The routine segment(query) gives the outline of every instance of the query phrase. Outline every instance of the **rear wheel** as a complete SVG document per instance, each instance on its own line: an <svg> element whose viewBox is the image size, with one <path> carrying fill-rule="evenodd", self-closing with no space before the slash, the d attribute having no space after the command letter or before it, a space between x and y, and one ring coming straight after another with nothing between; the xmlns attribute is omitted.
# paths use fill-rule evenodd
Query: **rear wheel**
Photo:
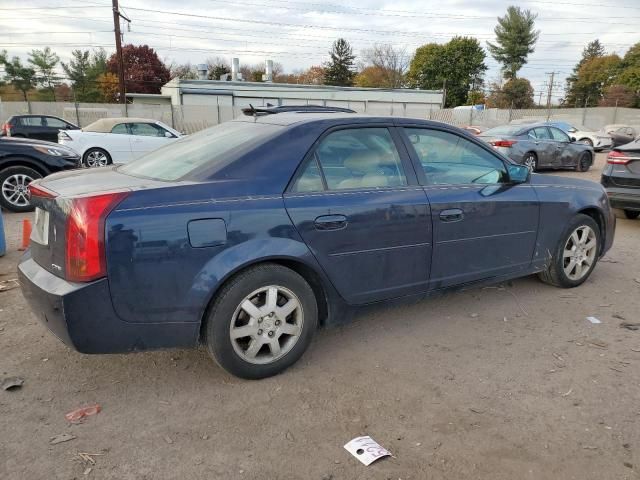
<svg viewBox="0 0 640 480"><path fill-rule="evenodd" d="M28 212L34 208L30 205L28 191L28 186L33 180L42 178L41 174L31 168L24 166L13 166L0 171L0 205L6 209L13 212Z"/></svg>
<svg viewBox="0 0 640 480"><path fill-rule="evenodd" d="M109 153L102 149L98 148L89 148L85 153L83 157L83 162L85 166L90 168L108 166L112 161Z"/></svg>
<svg viewBox="0 0 640 480"><path fill-rule="evenodd" d="M532 152L528 152L524 157L523 161L523 165L527 166L531 172L535 172L537 170L538 166L538 160L536 154Z"/></svg>
<svg viewBox="0 0 640 480"><path fill-rule="evenodd" d="M558 287L567 288L577 287L586 281L596 265L599 253L600 237L600 230L593 218L583 214L577 214L569 224L559 243L547 269L539 274L539 278L543 281Z"/></svg>
<svg viewBox="0 0 640 480"><path fill-rule="evenodd" d="M317 327L317 305L315 296L309 284L296 272L276 264L264 264L249 269L232 278L217 295L206 320L205 341L209 352L219 365L232 374L245 379L260 379L280 373L298 360L309 345Z"/></svg>
<svg viewBox="0 0 640 480"><path fill-rule="evenodd" d="M589 152L582 152L578 160L578 162L576 166L576 171L581 172L585 172L589 170L592 164L591 155Z"/></svg>
<svg viewBox="0 0 640 480"><path fill-rule="evenodd" d="M631 219L637 219L640 215L640 211L626 210L624 210L624 215L625 213L626 218Z"/></svg>

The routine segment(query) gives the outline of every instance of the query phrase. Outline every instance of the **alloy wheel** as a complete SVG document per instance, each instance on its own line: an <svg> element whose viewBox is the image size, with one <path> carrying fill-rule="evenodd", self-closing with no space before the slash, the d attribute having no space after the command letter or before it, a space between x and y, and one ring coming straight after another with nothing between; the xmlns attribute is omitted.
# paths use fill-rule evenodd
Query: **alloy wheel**
<svg viewBox="0 0 640 480"><path fill-rule="evenodd" d="M304 318L301 300L290 290L282 286L270 285L256 290L245 297L235 311L231 321L229 333L234 351L246 362L254 364L266 364L274 362L288 353L295 345L301 336Z"/></svg>
<svg viewBox="0 0 640 480"><path fill-rule="evenodd" d="M95 167L99 167L108 165L108 157L104 152L96 150L91 150L87 155L85 161L86 165L91 168Z"/></svg>
<svg viewBox="0 0 640 480"><path fill-rule="evenodd" d="M563 253L563 266L564 272L569 279L575 281L581 280L590 270L596 259L597 247L597 239L595 231L589 226L584 225L575 229L569 237L565 245Z"/></svg>
<svg viewBox="0 0 640 480"><path fill-rule="evenodd" d="M525 157L524 161L524 165L528 167L531 172L535 171L537 164L535 156L531 154L530 154Z"/></svg>
<svg viewBox="0 0 640 480"><path fill-rule="evenodd" d="M17 207L24 207L29 205L29 198L28 185L35 179L26 174L19 174L17 173L6 178L2 184L2 194L8 203Z"/></svg>

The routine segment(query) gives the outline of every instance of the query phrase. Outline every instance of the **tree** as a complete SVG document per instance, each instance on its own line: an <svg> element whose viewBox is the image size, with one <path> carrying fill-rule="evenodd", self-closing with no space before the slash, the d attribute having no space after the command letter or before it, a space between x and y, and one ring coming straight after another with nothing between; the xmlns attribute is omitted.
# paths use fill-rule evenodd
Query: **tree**
<svg viewBox="0 0 640 480"><path fill-rule="evenodd" d="M35 71L34 69L23 65L19 57L14 57L9 61L6 55L6 52L2 51L0 55L0 63L4 66L5 72L4 80L22 93L24 100L28 102L28 91L32 89L36 86Z"/></svg>
<svg viewBox="0 0 640 480"><path fill-rule="evenodd" d="M190 62L184 64L178 65L172 65L170 69L171 75L171 79L176 78L184 80L193 80L198 79L198 73L196 69Z"/></svg>
<svg viewBox="0 0 640 480"><path fill-rule="evenodd" d="M605 89L615 83L620 72L621 60L618 55L612 54L593 58L584 62L578 71L574 87L574 92L582 95L581 97L575 96L575 103L580 106L594 106L598 105L604 94Z"/></svg>
<svg viewBox="0 0 640 480"><path fill-rule="evenodd" d="M498 17L498 24L494 30L496 37L496 44L487 41L488 49L495 60L502 64L502 71L505 79L515 79L519 70L526 64L528 55L534 52L534 47L540 32L534 29L537 15L528 10L524 10L515 6L508 6L505 17Z"/></svg>
<svg viewBox="0 0 640 480"><path fill-rule="evenodd" d="M367 81L361 78L361 82L370 83L365 86L388 88L400 88L404 86L406 73L408 66L408 58L406 54L406 49L396 49L390 44L375 44L372 48L363 51L362 56L365 62L361 70L369 69L365 77L369 77ZM357 76L354 82L358 86ZM374 67L373 71L369 68ZM375 82L370 81L375 79Z"/></svg>
<svg viewBox="0 0 640 480"><path fill-rule="evenodd" d="M631 89L623 85L612 85L606 88L603 96L598 105L605 107L613 107L617 106L622 107L633 107L636 102L636 95Z"/></svg>
<svg viewBox="0 0 640 480"><path fill-rule="evenodd" d="M455 37L445 44L429 43L418 48L410 65L408 76L410 86L423 89L442 89L446 82L446 101L445 106L452 107L465 104L469 99L469 92L479 90L484 84L483 77L487 67L484 62L486 55L477 39L468 37Z"/></svg>
<svg viewBox="0 0 640 480"><path fill-rule="evenodd" d="M358 87L374 88L388 87L388 72L377 66L367 66L360 71L354 78L354 85Z"/></svg>
<svg viewBox="0 0 640 480"><path fill-rule="evenodd" d="M597 38L587 44L582 53L582 57L573 70L572 74L567 77L566 86L565 90L566 94L563 103L569 106L577 105L579 101L584 101L587 97L597 98L597 92L588 91L585 85L580 83L578 75L580 68L587 62L593 59L605 56L605 49Z"/></svg>
<svg viewBox="0 0 640 480"><path fill-rule="evenodd" d="M527 109L535 107L534 98L534 90L531 84L527 79L521 78L515 78L507 81L502 87L496 83L490 84L491 92L487 99L487 103L490 107L506 109L510 108L521 109Z"/></svg>
<svg viewBox="0 0 640 480"><path fill-rule="evenodd" d="M351 86L355 75L354 70L354 64L355 56L349 43L344 38L339 38L333 44L330 53L331 60L325 66L325 73L324 82L326 85L345 86Z"/></svg>
<svg viewBox="0 0 640 480"><path fill-rule="evenodd" d="M119 91L119 79L117 75L110 72L106 72L99 75L96 80L96 83L101 94L101 102L114 103L118 101Z"/></svg>
<svg viewBox="0 0 640 480"><path fill-rule="evenodd" d="M620 67L620 71L618 76L616 82L628 88L636 96L635 106L640 106L640 42L638 42L629 49L623 58Z"/></svg>
<svg viewBox="0 0 640 480"><path fill-rule="evenodd" d="M122 47L122 51L125 74L125 88L127 92L138 93L159 94L162 86L168 82L171 77L170 71L160 59L155 51L147 45L135 45L129 44ZM106 62L107 71L117 75L118 73L118 61L115 52Z"/></svg>
<svg viewBox="0 0 640 480"><path fill-rule="evenodd" d="M41 50L35 49L30 52L28 61L35 69L37 73L37 83L51 91L50 92L55 102L55 86L59 83L60 79L55 72L55 68L59 62L59 58L48 46Z"/></svg>
<svg viewBox="0 0 640 480"><path fill-rule="evenodd" d="M69 63L61 62L62 68L72 84L76 100L83 102L96 102L101 99L102 93L98 87L97 80L100 75L106 72L106 51L102 49L95 50L92 52L88 50L81 50L77 49L72 51L72 57Z"/></svg>
<svg viewBox="0 0 640 480"><path fill-rule="evenodd" d="M207 78L211 80L219 80L223 75L231 73L231 68L228 62L225 58L219 57L215 57L213 58L208 58L206 63L208 70Z"/></svg>

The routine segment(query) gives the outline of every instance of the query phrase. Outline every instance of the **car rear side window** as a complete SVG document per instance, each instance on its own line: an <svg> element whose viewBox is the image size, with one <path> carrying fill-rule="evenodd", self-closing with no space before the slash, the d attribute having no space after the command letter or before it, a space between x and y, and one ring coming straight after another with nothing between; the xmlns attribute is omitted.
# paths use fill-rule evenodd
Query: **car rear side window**
<svg viewBox="0 0 640 480"><path fill-rule="evenodd" d="M119 168L120 172L131 175L169 181L189 178L201 170L206 170L211 174L238 158L243 152L247 152L272 136L282 131L283 127L275 125L246 122L228 122L181 138L160 149L147 153L139 159Z"/></svg>
<svg viewBox="0 0 640 480"><path fill-rule="evenodd" d="M20 125L23 126L34 127L38 127L45 126L42 117L37 116L35 117L21 117L20 120Z"/></svg>
<svg viewBox="0 0 640 480"><path fill-rule="evenodd" d="M505 165L499 158L469 140L452 133L438 130L419 128L405 128L404 130L414 148L425 174L427 185L449 185L470 184L474 183L487 184L499 183L507 181L508 177Z"/></svg>
<svg viewBox="0 0 640 480"><path fill-rule="evenodd" d="M113 126L111 132L113 134L129 134L129 130L128 129L127 124L123 123Z"/></svg>
<svg viewBox="0 0 640 480"><path fill-rule="evenodd" d="M323 190L323 186L320 168L329 190L385 188L407 185L399 154L389 130L385 128L355 128L335 131L323 138L314 153L314 157L294 186L293 190L298 192Z"/></svg>

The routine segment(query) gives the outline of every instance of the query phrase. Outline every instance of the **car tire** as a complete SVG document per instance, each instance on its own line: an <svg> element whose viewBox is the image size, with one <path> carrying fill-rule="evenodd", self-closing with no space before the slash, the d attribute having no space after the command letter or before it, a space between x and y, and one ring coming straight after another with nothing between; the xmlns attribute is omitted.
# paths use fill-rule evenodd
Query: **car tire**
<svg viewBox="0 0 640 480"><path fill-rule="evenodd" d="M246 379L260 379L275 375L283 371L299 360L311 342L318 324L317 302L313 291L304 278L292 270L277 264L269 263L252 267L232 277L216 295L205 321L204 340L210 354L221 367L233 375Z"/></svg>
<svg viewBox="0 0 640 480"><path fill-rule="evenodd" d="M632 219L630 220L637 219L640 215L640 211L628 210L624 210L625 217L628 219Z"/></svg>
<svg viewBox="0 0 640 480"><path fill-rule="evenodd" d="M599 256L601 240L600 228L592 217L582 214L577 214L569 223L562 236L546 270L539 273L539 278L544 282L562 288L574 288L585 282L595 267ZM578 272L577 262L580 264ZM596 243L590 248L592 242ZM581 235L587 235L586 239Z"/></svg>
<svg viewBox="0 0 640 480"><path fill-rule="evenodd" d="M112 163L111 157L108 152L103 149L94 147L89 149L84 153L82 161L83 165L88 168L93 168L106 166Z"/></svg>
<svg viewBox="0 0 640 480"><path fill-rule="evenodd" d="M14 212L29 212L35 208L30 204L27 193L25 189L31 181L42 178L41 174L32 168L24 166L12 166L0 171L0 205L7 210Z"/></svg>
<svg viewBox="0 0 640 480"><path fill-rule="evenodd" d="M587 145L591 147L593 147L593 143L591 139L587 138L582 138L579 140L579 144L580 143Z"/></svg>
<svg viewBox="0 0 640 480"><path fill-rule="evenodd" d="M585 172L589 170L592 164L592 157L590 153L585 151L581 153L576 166L576 171L581 172Z"/></svg>
<svg viewBox="0 0 640 480"><path fill-rule="evenodd" d="M532 172L533 172L537 171L538 167L538 162L537 155L533 152L529 152L523 156L523 165L527 166L530 170Z"/></svg>

